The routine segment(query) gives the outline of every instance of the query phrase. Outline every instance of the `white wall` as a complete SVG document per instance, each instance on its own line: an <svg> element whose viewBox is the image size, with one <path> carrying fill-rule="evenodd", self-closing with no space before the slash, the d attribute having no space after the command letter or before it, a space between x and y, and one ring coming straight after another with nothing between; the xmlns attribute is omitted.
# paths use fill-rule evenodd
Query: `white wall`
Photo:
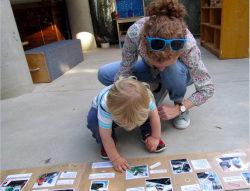
<svg viewBox="0 0 250 191"><path fill-rule="evenodd" d="M33 83L24 52L18 30L16 24L11 6L9 0L1 0L1 59L1 99L6 99L16 97L28 93L34 89Z"/></svg>
<svg viewBox="0 0 250 191"><path fill-rule="evenodd" d="M88 0L65 0L69 21L72 37L73 39L77 38L81 39L82 49L83 51L96 49L97 47L96 42L94 37L94 33L90 11L89 4Z"/></svg>

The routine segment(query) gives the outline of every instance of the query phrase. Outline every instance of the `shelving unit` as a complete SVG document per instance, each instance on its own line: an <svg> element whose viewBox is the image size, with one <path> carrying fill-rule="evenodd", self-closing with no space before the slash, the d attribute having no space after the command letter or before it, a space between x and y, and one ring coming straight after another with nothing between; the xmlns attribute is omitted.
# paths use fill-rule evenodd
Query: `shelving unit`
<svg viewBox="0 0 250 191"><path fill-rule="evenodd" d="M201 45L203 46L221 59L242 58L250 57L249 56L249 0L237 0L239 1L231 0L223 0L221 6L210 6L210 0L201 0Z"/></svg>
<svg viewBox="0 0 250 191"><path fill-rule="evenodd" d="M119 42L119 47L122 48L122 42L126 41L125 40L126 34L128 29L133 23L142 18L143 17L131 17L129 18L122 18L116 19L117 27Z"/></svg>
<svg viewBox="0 0 250 191"><path fill-rule="evenodd" d="M122 42L126 41L125 40L126 33L129 27L135 22L140 19L145 15L144 12L145 10L144 5L144 1L142 0L116 0L116 13L119 14L120 14L120 18L118 18L116 19L119 42L119 45L121 49L122 47Z"/></svg>

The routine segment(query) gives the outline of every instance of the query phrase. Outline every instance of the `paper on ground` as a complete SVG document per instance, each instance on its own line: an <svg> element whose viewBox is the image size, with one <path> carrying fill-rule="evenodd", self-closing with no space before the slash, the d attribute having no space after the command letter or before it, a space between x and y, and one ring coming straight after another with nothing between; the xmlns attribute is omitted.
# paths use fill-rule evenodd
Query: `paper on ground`
<svg viewBox="0 0 250 191"><path fill-rule="evenodd" d="M89 175L89 179L105 178L114 178L115 177L115 173L94 173L96 174L91 174Z"/></svg>
<svg viewBox="0 0 250 191"><path fill-rule="evenodd" d="M195 170L206 169L212 168L211 167L206 159L200 159L198 160L191 160L191 162Z"/></svg>
<svg viewBox="0 0 250 191"><path fill-rule="evenodd" d="M224 181L227 182L235 181L239 181L243 180L241 176L233 176L229 177L223 177Z"/></svg>
<svg viewBox="0 0 250 191"><path fill-rule="evenodd" d="M110 161L106 162L100 162L94 163L92 164L92 168L104 168L113 167L112 162Z"/></svg>
<svg viewBox="0 0 250 191"><path fill-rule="evenodd" d="M150 174L163 173L167 173L167 170L166 169L162 169L160 170L150 170Z"/></svg>
<svg viewBox="0 0 250 191"><path fill-rule="evenodd" d="M57 185L72 185L74 182L74 180L58 180L57 183Z"/></svg>
<svg viewBox="0 0 250 191"><path fill-rule="evenodd" d="M62 172L60 178L76 178L77 174L77 172L72 172L64 171L66 172Z"/></svg>
<svg viewBox="0 0 250 191"><path fill-rule="evenodd" d="M152 169L162 164L159 162L149 167Z"/></svg>
<svg viewBox="0 0 250 191"><path fill-rule="evenodd" d="M181 186L182 191L187 191L196 190L200 190L200 186L197 184L192 184L194 185L189 185Z"/></svg>

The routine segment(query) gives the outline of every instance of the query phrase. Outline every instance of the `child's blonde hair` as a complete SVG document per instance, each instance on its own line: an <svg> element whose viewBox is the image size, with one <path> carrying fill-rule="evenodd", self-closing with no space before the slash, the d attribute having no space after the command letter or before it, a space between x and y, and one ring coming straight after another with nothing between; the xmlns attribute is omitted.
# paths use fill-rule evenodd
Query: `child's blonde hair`
<svg viewBox="0 0 250 191"><path fill-rule="evenodd" d="M155 99L147 83L137 81L136 77L131 76L127 78L121 78L112 85L107 96L107 103L108 111L113 117L115 121L124 125L131 126L126 130L133 130L136 126L140 126L147 120L149 112L150 101Z"/></svg>

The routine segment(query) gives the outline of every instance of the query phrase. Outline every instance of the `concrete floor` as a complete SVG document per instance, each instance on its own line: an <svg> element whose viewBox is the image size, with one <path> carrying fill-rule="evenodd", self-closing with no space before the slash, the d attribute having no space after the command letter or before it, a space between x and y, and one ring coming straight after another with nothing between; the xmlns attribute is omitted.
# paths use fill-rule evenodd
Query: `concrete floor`
<svg viewBox="0 0 250 191"><path fill-rule="evenodd" d="M69 162L99 162L103 161L100 157L100 147L91 136L91 132L86 127L87 119L87 115L90 108L92 99L105 87L97 80L97 72L100 66L114 61L121 60L121 50L118 45L115 45L107 49L98 49L84 53L84 61L57 79L50 83L46 83L34 84L35 88L32 92L25 95L14 98L1 101L1 170L20 168L37 167L47 165L40 161L51 158L49 165L58 164ZM214 55L201 46L202 59L212 78L215 86L215 95L200 107L195 107L190 110L191 125L185 130L179 130L173 127L172 121L162 121L162 139L165 143L167 148L164 152L157 154L153 154L148 152L140 139L140 130L136 129L131 132L127 132L121 128L117 130L118 143L117 148L120 154L125 158L134 158L154 156L219 151L249 147L249 59L240 59L220 60ZM194 92L194 86L189 86L186 99ZM174 105L167 96L163 103Z"/></svg>

